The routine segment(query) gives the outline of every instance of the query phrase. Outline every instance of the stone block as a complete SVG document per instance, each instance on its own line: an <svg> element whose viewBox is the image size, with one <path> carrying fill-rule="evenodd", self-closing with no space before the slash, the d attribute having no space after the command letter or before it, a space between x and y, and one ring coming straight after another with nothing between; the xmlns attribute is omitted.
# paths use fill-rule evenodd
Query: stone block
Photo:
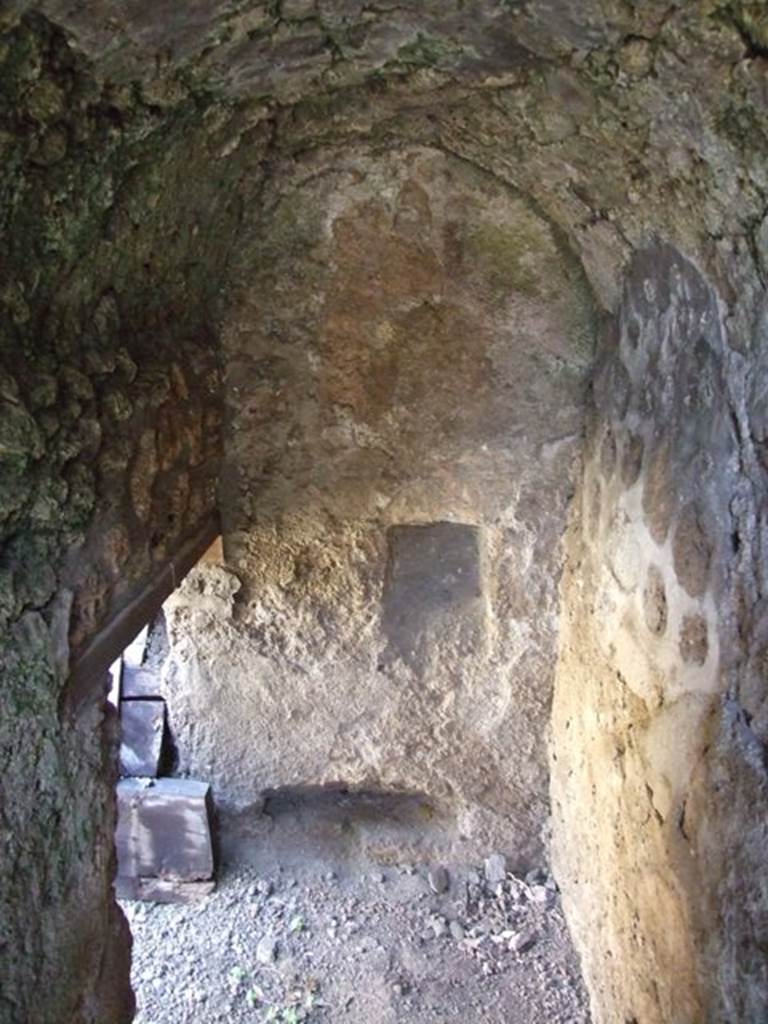
<svg viewBox="0 0 768 1024"><path fill-rule="evenodd" d="M153 670L124 663L122 674L122 695L123 699L147 698L160 699L162 695L160 691L160 680L158 674Z"/></svg>
<svg viewBox="0 0 768 1024"><path fill-rule="evenodd" d="M459 655L479 652L485 634L485 611L483 595L480 530L476 526L446 522L427 524L394 526L388 532L388 562L383 601L383 628L389 642L385 658L398 658L413 668L423 667L428 652L443 648Z"/></svg>
<svg viewBox="0 0 768 1024"><path fill-rule="evenodd" d="M120 757L120 771L123 776L142 777L155 777L158 773L164 735L166 708L163 700L123 700L120 704L121 738Z"/></svg>
<svg viewBox="0 0 768 1024"><path fill-rule="evenodd" d="M211 880L214 870L210 822L211 810L210 785L195 780L162 778L148 785L136 779L122 779L117 787L118 811L116 842L118 861L118 893L145 892L132 898L152 898L145 893L158 892L164 887L150 886L150 880L162 880L166 882L198 882ZM173 887L165 886L167 892Z"/></svg>

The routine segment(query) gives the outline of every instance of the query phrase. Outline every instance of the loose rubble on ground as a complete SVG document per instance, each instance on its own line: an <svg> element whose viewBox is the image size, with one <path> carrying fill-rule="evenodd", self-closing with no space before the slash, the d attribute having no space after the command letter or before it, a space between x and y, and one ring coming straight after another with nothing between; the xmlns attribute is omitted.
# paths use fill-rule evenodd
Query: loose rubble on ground
<svg viewBox="0 0 768 1024"><path fill-rule="evenodd" d="M279 866L267 875L246 863L225 867L216 892L194 903L166 905L127 901L123 903L134 937L133 982L139 1006L136 1024L206 1024L272 1021L282 1024L345 1022L352 1024L427 1024L588 1024L589 1015L577 961L566 930L555 885L546 871L537 870L520 879L508 871L502 855L492 855L477 869L451 869L442 865L404 864L353 872L330 870L325 864L298 874Z"/></svg>

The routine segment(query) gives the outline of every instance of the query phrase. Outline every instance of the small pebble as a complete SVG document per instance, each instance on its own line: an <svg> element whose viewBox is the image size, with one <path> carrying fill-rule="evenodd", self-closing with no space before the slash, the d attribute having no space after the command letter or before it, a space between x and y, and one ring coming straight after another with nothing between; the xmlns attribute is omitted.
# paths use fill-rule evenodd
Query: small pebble
<svg viewBox="0 0 768 1024"><path fill-rule="evenodd" d="M515 933L509 941L509 947L513 952L520 953L524 952L531 948L536 943L536 935L532 930L527 929L522 931Z"/></svg>
<svg viewBox="0 0 768 1024"><path fill-rule="evenodd" d="M531 897L534 902L541 904L546 904L552 896L551 890L545 886L541 885L533 885L530 890Z"/></svg>
<svg viewBox="0 0 768 1024"><path fill-rule="evenodd" d="M443 866L439 866L429 871L428 880L430 887L434 893L439 894L445 893L449 887L449 876L447 871Z"/></svg>
<svg viewBox="0 0 768 1024"><path fill-rule="evenodd" d="M494 853L485 860L484 865L484 872L486 881L489 885L493 886L497 885L505 880L507 871L507 861L505 855L498 853Z"/></svg>
<svg viewBox="0 0 768 1024"><path fill-rule="evenodd" d="M264 965L270 965L277 959L278 945L277 939L271 936L264 936L257 945L256 950L256 958L258 962Z"/></svg>

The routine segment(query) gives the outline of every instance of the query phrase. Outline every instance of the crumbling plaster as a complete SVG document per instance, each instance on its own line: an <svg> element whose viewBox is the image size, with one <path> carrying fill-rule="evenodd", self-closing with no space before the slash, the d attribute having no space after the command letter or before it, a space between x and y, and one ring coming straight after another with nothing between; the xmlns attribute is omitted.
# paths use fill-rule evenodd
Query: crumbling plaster
<svg viewBox="0 0 768 1024"><path fill-rule="evenodd" d="M533 202L579 257L599 305L609 317L619 310L624 270L633 252L660 236L691 261L716 297L725 332L726 377L746 380L752 419L740 421L738 451L755 495L762 489L761 363L766 319L766 16L760 3L719 0L693 4L602 2L399 3L394 9L337 3L195 4L175 13L166 6L50 3L9 3L2 13L2 170L3 556L11 584L5 588L4 719L3 841L12 879L3 909L3 1010L10 1020L60 1021L123 1020L125 1003L109 1007L92 951L107 949L110 798L97 710L72 718L66 703L67 633L76 648L87 643L152 572L147 545L152 533L171 550L176 542L158 506L102 570L95 550L119 516L108 496L125 495L132 451L117 458L113 489L86 486L97 463L87 436L73 457L67 435L92 417L119 451L152 412L139 396L139 371L156 363L172 389L171 365L194 337L204 364L211 350L210 309L226 305L225 265L238 225L260 210L260 188L312 153L339 154L359 143L385 149L427 145L482 168ZM680 870L654 845L646 862L630 796L619 802L626 844L620 858L607 836L600 848L612 870L636 872L649 863L680 906L683 959L690 972L679 1006L647 993L669 964L628 950L630 972L617 975L592 943L591 922L613 898L602 889L577 888L566 857L568 831L560 822L560 873L600 1020L641 997L650 1021L699 1013L716 1022L759 1004L759 963L738 966L729 935L746 935L760 949L760 829L739 830L764 804L760 739L762 662L750 652L736 693L731 675L719 685L730 698L711 719L719 787L698 786L702 870L696 887L676 882ZM710 631L702 672L712 687L716 651L748 651L761 633L762 587L745 560L760 562L760 516L739 492L729 514L746 517L730 590L751 613L746 635ZM72 892L90 893L80 904L94 929L88 957L74 943ZM636 943L652 949L667 922L648 916ZM110 353L106 368L85 358L94 329ZM701 628L686 639L689 666L702 656ZM124 992L126 972L115 959L111 992ZM206 376L182 357L186 388ZM570 575L564 595L569 616L579 606ZM722 925L705 935L697 923L705 911ZM738 855L722 877L717 866L738 841ZM176 471L182 480L191 453L182 444ZM650 622L661 623L651 592Z"/></svg>
<svg viewBox="0 0 768 1024"><path fill-rule="evenodd" d="M324 166L310 160L264 192L264 214L245 237L233 278L240 286L223 327L227 419L221 505L227 567L238 577L232 604L218 621L197 604L203 569L172 600L168 614L173 659L165 674L181 770L211 778L222 807L257 806L266 789L328 783L421 793L455 822L456 856L468 858L499 847L525 869L539 862L547 819L546 737L556 642L559 543L574 482L595 329L591 295L577 265L549 224L519 196L467 163L426 148L410 148L390 155L352 151ZM209 586L222 586L218 568Z"/></svg>
<svg viewBox="0 0 768 1024"><path fill-rule="evenodd" d="M759 880L766 833L765 698L761 612L765 478L758 444L764 353L748 358L730 348L722 303L695 267L670 246L652 246L636 254L628 274L614 339L604 347L596 373L581 493L569 539L552 744L555 860L577 934L590 946L582 951L596 1005L605 1020L761 1020L766 1011L764 940L767 908ZM656 967L663 963L675 965L668 975Z"/></svg>

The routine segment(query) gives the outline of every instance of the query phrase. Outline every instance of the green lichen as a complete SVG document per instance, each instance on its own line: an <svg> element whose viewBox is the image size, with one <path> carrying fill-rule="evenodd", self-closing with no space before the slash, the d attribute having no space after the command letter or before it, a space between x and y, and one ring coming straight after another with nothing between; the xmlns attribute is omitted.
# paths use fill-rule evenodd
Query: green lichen
<svg viewBox="0 0 768 1024"><path fill-rule="evenodd" d="M499 298L510 291L516 291L531 297L540 296L539 277L539 268L532 257L539 239L521 225L513 228L486 222L481 224L466 236L467 255L479 264L485 277L491 283Z"/></svg>
<svg viewBox="0 0 768 1024"><path fill-rule="evenodd" d="M32 489L32 477L28 469L28 461L23 457L18 456L0 459L0 523L9 519L21 510L26 503Z"/></svg>
<svg viewBox="0 0 768 1024"><path fill-rule="evenodd" d="M90 467L82 463L75 463L68 475L69 498L63 523L69 529L75 531L85 528L90 521L96 502L96 491L94 474Z"/></svg>
<svg viewBox="0 0 768 1024"><path fill-rule="evenodd" d="M764 0L710 0L713 15L720 21L735 27L750 50L755 55L764 55L768 48L768 13Z"/></svg>
<svg viewBox="0 0 768 1024"><path fill-rule="evenodd" d="M20 404L5 402L0 404L0 459L4 460L22 457L38 458L42 455L43 446L39 431L34 419Z"/></svg>
<svg viewBox="0 0 768 1024"><path fill-rule="evenodd" d="M6 624L14 614L16 607L15 592L13 584L13 572L8 566L0 566L0 628L4 628Z"/></svg>
<svg viewBox="0 0 768 1024"><path fill-rule="evenodd" d="M20 654L13 649L14 637L9 637L7 641L0 641L0 668L3 674L3 696L9 721L22 721L44 715L50 706L50 696L56 687L56 677L51 665L47 649L41 647L38 651L27 650Z"/></svg>
<svg viewBox="0 0 768 1024"><path fill-rule="evenodd" d="M449 66L455 63L457 59L464 53L464 49L460 44L442 37L429 35L419 32L414 39L403 45L398 49L396 63L407 69Z"/></svg>
<svg viewBox="0 0 768 1024"><path fill-rule="evenodd" d="M545 259L543 253L550 248L552 240L545 228L521 217L514 225L502 225L486 221L469 233L465 240L465 258L476 263L478 272L491 287L496 301L502 302L513 292L541 302L555 302L561 305L572 356L577 367L588 365L594 352L595 322L587 284L583 276L574 265L556 232L554 240L560 251L559 257ZM560 294L553 294L548 282L562 281L563 275L573 283ZM558 367L548 366L548 372Z"/></svg>

